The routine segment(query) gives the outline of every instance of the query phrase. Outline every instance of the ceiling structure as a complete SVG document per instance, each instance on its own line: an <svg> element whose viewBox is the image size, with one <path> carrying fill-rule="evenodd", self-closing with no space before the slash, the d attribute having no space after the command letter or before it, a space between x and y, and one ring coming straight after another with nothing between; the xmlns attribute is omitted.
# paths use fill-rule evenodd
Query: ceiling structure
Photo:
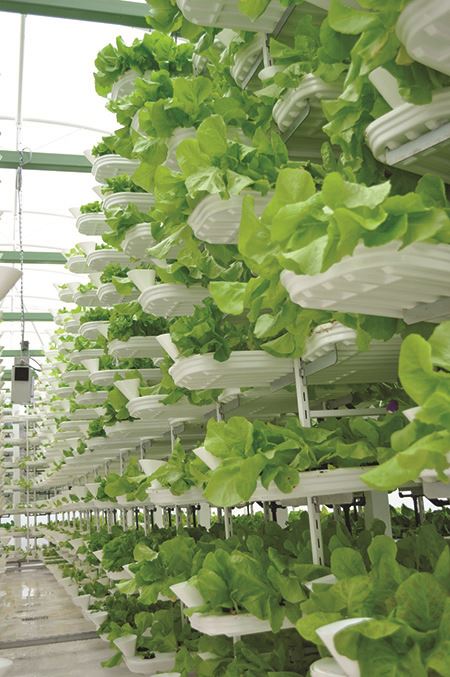
<svg viewBox="0 0 450 677"><path fill-rule="evenodd" d="M124 0L51 0L44 2L0 1L0 263L19 265L18 205L16 187L16 173L21 150L24 164L22 184L22 227L25 256L24 275L24 304L27 317L25 336L32 350L45 350L56 327L50 316L65 304L58 300L56 285L74 280L81 281L64 268L62 254L84 238L75 230L75 221L68 209L97 199L92 189L96 183L90 173L90 166L83 153L116 127L114 116L105 109L106 102L95 93L93 76L95 57L100 50L119 35L128 43L141 34L148 8L145 2L128 2ZM12 353L20 347L20 284L7 295L1 307L3 314L1 343L4 347L5 365L10 366Z"/></svg>

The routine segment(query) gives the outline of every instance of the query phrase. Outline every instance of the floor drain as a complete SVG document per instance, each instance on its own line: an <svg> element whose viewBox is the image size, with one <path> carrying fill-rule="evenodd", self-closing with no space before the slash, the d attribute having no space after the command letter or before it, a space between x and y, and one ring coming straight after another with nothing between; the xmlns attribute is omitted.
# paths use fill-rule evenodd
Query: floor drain
<svg viewBox="0 0 450 677"><path fill-rule="evenodd" d="M44 616L28 617L22 617L21 620L24 621L32 621L43 620L47 620L49 617L45 615Z"/></svg>

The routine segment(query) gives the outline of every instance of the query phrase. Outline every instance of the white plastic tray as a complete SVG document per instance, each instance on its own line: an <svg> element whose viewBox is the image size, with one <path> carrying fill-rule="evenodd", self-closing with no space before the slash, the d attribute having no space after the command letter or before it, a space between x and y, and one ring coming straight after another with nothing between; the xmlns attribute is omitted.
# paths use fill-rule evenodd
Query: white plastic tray
<svg viewBox="0 0 450 677"><path fill-rule="evenodd" d="M84 370L79 370L67 371L64 375L64 382L68 384L79 382L84 383L89 380L90 375L88 370L82 369Z"/></svg>
<svg viewBox="0 0 450 677"><path fill-rule="evenodd" d="M134 336L126 341L122 341L118 339L109 342L108 347L108 353L113 357L118 359L135 358L156 358L164 356L164 352L155 337L151 336Z"/></svg>
<svg viewBox="0 0 450 677"><path fill-rule="evenodd" d="M92 383L97 386L107 387L113 384L118 375L124 378L129 370L113 369L111 370L101 370L91 373L89 377ZM157 383L161 377L161 373L159 369L138 369L139 372L145 380L151 383Z"/></svg>
<svg viewBox="0 0 450 677"><path fill-rule="evenodd" d="M183 140L196 137L196 129L192 127L188 128L176 128L167 142L167 157L164 163L166 167L173 171L178 171L179 167L176 156L176 151L179 145Z"/></svg>
<svg viewBox="0 0 450 677"><path fill-rule="evenodd" d="M254 196L256 213L259 217L272 198L273 193L263 196L253 191L244 191L237 196L233 196L226 200L221 199L218 195L212 195L205 198L197 205L189 217L188 222L194 233L198 238L209 243L218 244L237 244L244 195Z"/></svg>
<svg viewBox="0 0 450 677"><path fill-rule="evenodd" d="M137 299L138 293L134 291L129 295L123 296L119 293L113 283L106 283L99 286L97 290L97 294L101 307L110 307L122 302L132 301Z"/></svg>
<svg viewBox="0 0 450 677"><path fill-rule="evenodd" d="M304 76L299 86L294 89L290 89L278 100L273 109L273 119L286 140L290 157L309 159L319 159L321 145L326 139L326 134L321 130L326 121L321 104L322 99L332 99L338 97L341 92L341 87L336 85L326 83L315 76L309 74Z"/></svg>
<svg viewBox="0 0 450 677"><path fill-rule="evenodd" d="M143 659L138 656L129 657L125 656L124 659L127 667L130 672L136 674L153 675L161 672L162 671L171 671L175 665L175 653L155 653L155 657L151 659Z"/></svg>
<svg viewBox="0 0 450 677"><path fill-rule="evenodd" d="M130 260L127 255L121 252L109 249L105 249L103 250L98 250L94 251L88 255L86 260L89 271L102 272L108 264L116 264L124 267L128 267L130 263Z"/></svg>
<svg viewBox="0 0 450 677"><path fill-rule="evenodd" d="M313 363L331 352L336 350L336 362L330 366L326 366L307 378L309 385L336 383L361 383L394 382L398 381L398 362L401 343L401 339L398 335L387 341L372 341L367 351L359 351L357 345L357 339L355 331L338 323L327 323L315 329L307 343L303 359L305 363Z"/></svg>
<svg viewBox="0 0 450 677"><path fill-rule="evenodd" d="M197 389L253 387L261 387L268 386L276 380L293 373L293 363L292 359L274 357L263 351L233 351L229 359L223 363L215 360L213 354L197 355L176 360L169 371L176 384L181 387L185 387L191 390Z"/></svg>
<svg viewBox="0 0 450 677"><path fill-rule="evenodd" d="M431 133L437 133L439 129L445 129L450 122L450 88L435 92L431 104L417 105L406 103L401 105L372 122L366 129L366 137L367 143L373 154L380 161L387 164L391 162L390 152L395 150L398 154L402 147L408 148L407 144L414 141L415 149L405 153L404 159L399 158L394 164L408 171L422 175L426 173L432 173L441 177L446 183L450 183L450 164L448 160L450 148L449 134L444 134L442 141L422 151L420 147L420 139Z"/></svg>
<svg viewBox="0 0 450 677"><path fill-rule="evenodd" d="M108 397L108 391L95 391L93 392L88 392L79 394L75 399L76 403L81 406L90 406L94 407L104 404Z"/></svg>
<svg viewBox="0 0 450 677"><path fill-rule="evenodd" d="M97 295L97 290L91 290L83 293L78 292L74 293L73 298L74 302L79 306L84 307L99 307L101 304Z"/></svg>
<svg viewBox="0 0 450 677"><path fill-rule="evenodd" d="M213 0L209 2L205 2L205 0L177 0L177 4L185 17L187 19L193 23L208 26L258 32L269 33L273 32L283 15L286 8L282 6L278 1L272 0L264 13L254 21L240 12L238 0Z"/></svg>
<svg viewBox="0 0 450 677"><path fill-rule="evenodd" d="M121 245L123 252L128 256L140 260L147 260L147 249L154 245L155 241L151 233L150 224L146 223L140 223L129 229L126 233Z"/></svg>
<svg viewBox="0 0 450 677"><path fill-rule="evenodd" d="M212 615L195 613L189 617L192 628L204 634L211 636L224 635L230 637L235 637L266 632L271 632L271 627L269 621L261 620L250 614L244 614ZM283 622L281 629L289 629L294 627L292 623L286 618Z"/></svg>
<svg viewBox="0 0 450 677"><path fill-rule="evenodd" d="M126 175L131 176L139 166L139 161L126 159L116 154L111 154L98 157L95 160L92 167L92 173L95 180L99 183L105 183L107 179L115 177L119 175Z"/></svg>
<svg viewBox="0 0 450 677"><path fill-rule="evenodd" d="M79 334L83 337L90 340L94 340L101 336L106 337L108 329L109 321L90 321L84 323L80 325Z"/></svg>
<svg viewBox="0 0 450 677"><path fill-rule="evenodd" d="M264 34L257 34L247 46L237 52L234 58L234 62L230 70L231 75L237 84L242 87L246 85L251 74L255 72L259 62L262 62L263 58L263 49L266 38Z"/></svg>
<svg viewBox="0 0 450 677"><path fill-rule="evenodd" d="M72 396L73 392L73 387L57 387L59 388L55 388L52 392L59 397L63 398L70 397Z"/></svg>
<svg viewBox="0 0 450 677"><path fill-rule="evenodd" d="M209 296L208 290L202 287L187 287L177 284L158 284L152 286L147 289L139 296L138 301L145 312L158 316L168 318L176 316L192 314L196 306Z"/></svg>
<svg viewBox="0 0 450 677"><path fill-rule="evenodd" d="M140 211L145 212L151 209L154 203L154 196L148 193L134 192L118 192L120 193L115 193L105 196L103 200L103 208L105 212L111 209L121 208L125 208L130 204L136 206Z"/></svg>
<svg viewBox="0 0 450 677"><path fill-rule="evenodd" d="M313 276L297 275L291 271L283 271L280 277L281 282L288 292L292 301L303 307L334 310L380 316L402 318L410 310L420 303L429 304L450 296L450 287L448 279L448 272L450 268L450 245L415 243L399 251L401 243L395 241L379 247L367 248L363 245L358 245L352 255L335 264L327 271Z"/></svg>
<svg viewBox="0 0 450 677"><path fill-rule="evenodd" d="M126 442L135 439L135 440L156 438L166 433L170 429L167 423L163 421L149 422L151 421L126 421L124 422L115 423L113 426L105 427L107 437L112 438L116 441L124 440Z"/></svg>
<svg viewBox="0 0 450 677"><path fill-rule="evenodd" d="M132 93L134 89L134 82L138 76L137 71L129 70L120 77L114 84L111 91L110 96L111 100L115 101L119 99Z"/></svg>
<svg viewBox="0 0 450 677"><path fill-rule="evenodd" d="M167 421L175 419L200 419L210 411L215 409L215 405L205 406L198 406L191 404L184 398L174 404L164 405L161 401L161 396L144 396L133 399L128 402L127 408L131 416L145 420L162 420Z"/></svg>
<svg viewBox="0 0 450 677"><path fill-rule="evenodd" d="M450 76L450 4L445 0L414 0L405 7L397 22L396 29L397 35L411 57L419 62L444 73Z"/></svg>
<svg viewBox="0 0 450 677"><path fill-rule="evenodd" d="M73 303L74 301L74 294L72 290L73 289L68 288L58 289L58 296L60 300L64 303Z"/></svg>
<svg viewBox="0 0 450 677"><path fill-rule="evenodd" d="M71 361L75 364L80 364L84 362L82 361L99 358L105 355L104 350L96 348L94 349L86 349L79 351L74 351L71 355Z"/></svg>
<svg viewBox="0 0 450 677"><path fill-rule="evenodd" d="M79 233L84 235L97 236L109 231L110 229L106 222L104 213L101 212L94 213L80 214L76 221L76 227Z"/></svg>
<svg viewBox="0 0 450 677"><path fill-rule="evenodd" d="M67 268L70 272L78 274L82 274L88 272L87 264L85 255L73 255L68 258L67 263Z"/></svg>
<svg viewBox="0 0 450 677"><path fill-rule="evenodd" d="M73 317L73 319L70 319L64 322L64 328L67 333L72 334L77 334L79 330L80 326L79 318L77 317Z"/></svg>

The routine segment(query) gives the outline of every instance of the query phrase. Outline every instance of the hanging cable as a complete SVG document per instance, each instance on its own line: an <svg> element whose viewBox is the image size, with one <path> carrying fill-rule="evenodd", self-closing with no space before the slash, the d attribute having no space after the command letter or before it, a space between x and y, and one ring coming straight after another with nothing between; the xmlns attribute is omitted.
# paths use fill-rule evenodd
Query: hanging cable
<svg viewBox="0 0 450 677"><path fill-rule="evenodd" d="M23 215L22 210L22 192L23 172L24 158L23 149L19 147L19 164L16 173L16 193L17 219L19 239L19 262L21 275L20 282L20 302L21 324L21 345L22 349L25 339L25 316L24 293L24 261L23 238L23 234L22 219Z"/></svg>

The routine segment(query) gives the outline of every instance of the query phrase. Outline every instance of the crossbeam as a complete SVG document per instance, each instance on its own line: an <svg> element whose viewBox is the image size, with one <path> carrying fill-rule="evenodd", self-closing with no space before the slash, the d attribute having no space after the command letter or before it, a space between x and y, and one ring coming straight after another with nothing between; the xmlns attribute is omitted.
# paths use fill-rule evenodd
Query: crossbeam
<svg viewBox="0 0 450 677"><path fill-rule="evenodd" d="M54 318L52 314L43 312L25 312L25 321L35 322L42 321L46 321L53 322ZM5 312L0 314L0 321L7 322L14 322L21 321L23 315L19 312Z"/></svg>
<svg viewBox="0 0 450 677"><path fill-rule="evenodd" d="M28 251L23 253L23 260L24 264L66 264L66 258L62 253L58 252L34 251ZM21 259L19 251L0 251L0 263L12 263L19 264Z"/></svg>
<svg viewBox="0 0 450 677"><path fill-rule="evenodd" d="M91 172L92 166L84 155L77 155L53 153L44 153L34 152L29 155L24 152L24 169L29 170L59 171L68 172L80 172L87 173ZM20 155L18 151L4 150L0 150L0 168L15 169L20 165ZM2 0L0 0L0 11L2 8Z"/></svg>
<svg viewBox="0 0 450 677"><path fill-rule="evenodd" d="M22 351L18 350L3 350L0 354L0 358L7 357L20 357L23 355ZM29 350L27 354L30 356L34 356L35 357L40 356L44 356L44 351L39 349L31 349L33 350Z"/></svg>
<svg viewBox="0 0 450 677"><path fill-rule="evenodd" d="M127 2L121 0L5 0L0 0L0 11L67 19L71 19L143 28L147 27L145 17L149 12L147 4L143 2Z"/></svg>

